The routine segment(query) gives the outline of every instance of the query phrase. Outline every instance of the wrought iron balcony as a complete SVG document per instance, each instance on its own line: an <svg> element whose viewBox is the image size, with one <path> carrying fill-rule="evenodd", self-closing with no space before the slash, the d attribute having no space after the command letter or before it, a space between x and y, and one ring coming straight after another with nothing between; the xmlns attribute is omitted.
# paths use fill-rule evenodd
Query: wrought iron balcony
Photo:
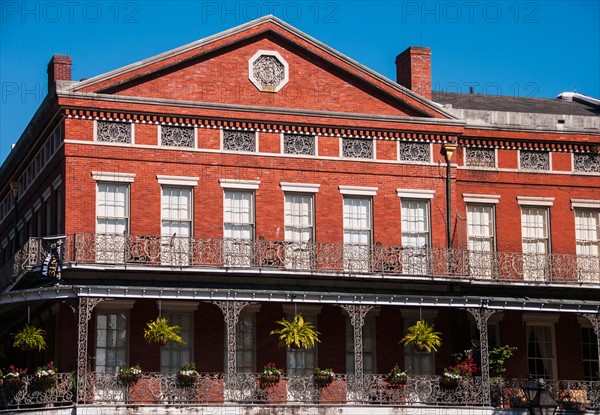
<svg viewBox="0 0 600 415"><path fill-rule="evenodd" d="M317 405L321 404L336 405L386 405L415 407L420 406L494 406L500 408L523 407L527 405L523 389L527 379L496 379L492 381L490 396L484 396L481 377L463 378L454 384L445 383L441 376L410 376L405 384L391 384L385 374L365 375L362 382L356 382L354 375L335 375L330 383L317 382L312 375L283 374L277 382L264 382L259 374L239 374L229 383L223 373L200 373L193 381L181 383L176 373L159 373L143 372L137 380L126 384L114 373L89 373L85 385L85 404L102 405L155 405L244 404L265 405L272 404ZM43 405L71 405L76 397L75 382L71 373L59 373L53 380L40 383L34 375L4 382L0 389L0 409L36 407ZM600 410L600 381L559 381L545 381L545 389L563 409L588 410Z"/></svg>
<svg viewBox="0 0 600 415"><path fill-rule="evenodd" d="M192 268L263 269L317 273L334 273L358 277L382 276L387 277L415 276L424 277L445 277L487 281L524 281L536 283L600 284L600 256L580 256L568 254L549 254L471 251L460 249L426 248L374 245L352 245L337 243L303 243L279 241L226 239L200 239L176 237L142 236L123 234L105 235L101 234L80 233L66 236L64 241L63 264L104 264L114 266L174 267L179 269ZM0 283L3 290L22 272L41 265L48 252L41 238L31 238L2 269Z"/></svg>

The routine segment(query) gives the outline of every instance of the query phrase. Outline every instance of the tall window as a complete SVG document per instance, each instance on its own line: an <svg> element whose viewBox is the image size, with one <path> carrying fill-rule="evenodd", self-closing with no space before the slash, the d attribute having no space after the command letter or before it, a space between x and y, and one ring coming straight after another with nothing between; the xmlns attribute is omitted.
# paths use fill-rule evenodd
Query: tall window
<svg viewBox="0 0 600 415"><path fill-rule="evenodd" d="M556 371L556 354L554 340L553 325L527 325L527 331L528 363L529 375L536 379L540 378L549 379L554 379Z"/></svg>
<svg viewBox="0 0 600 415"><path fill-rule="evenodd" d="M241 314L239 317L236 328L236 369L237 373L254 373L256 370L255 364L256 346L256 317L255 313L250 313L246 314Z"/></svg>
<svg viewBox="0 0 600 415"><path fill-rule="evenodd" d="M308 375L313 374L315 366L317 368L317 348L315 347L304 349L305 348L295 349L287 349L287 372L291 374L295 374ZM317 328L317 314L310 314L302 313L304 320L311 323ZM291 320L293 317L288 316L288 320Z"/></svg>
<svg viewBox="0 0 600 415"><path fill-rule="evenodd" d="M120 263L124 261L124 254L125 240L124 233L128 231L129 225L129 188L127 184L113 183L98 183L97 188L97 204L96 208L97 216L96 232L102 235L97 235L96 240L96 259L100 262L115 262Z"/></svg>
<svg viewBox="0 0 600 415"><path fill-rule="evenodd" d="M362 333L363 353L362 359L363 363L363 372L366 374L372 374L376 373L375 360L375 317L365 317ZM355 367L354 346L354 329L348 316L345 320L346 346L346 374L354 374Z"/></svg>
<svg viewBox="0 0 600 415"><path fill-rule="evenodd" d="M414 346L409 344L404 347L404 368L412 368L412 373L416 375L433 375L435 370L434 359L435 355L434 352L419 351ZM404 318L404 333L406 333L408 328L416 323L419 317Z"/></svg>
<svg viewBox="0 0 600 415"><path fill-rule="evenodd" d="M495 250L494 237L494 207L490 205L467 205L467 225L469 258L469 267L470 275L486 277L492 277L494 260L493 255Z"/></svg>
<svg viewBox="0 0 600 415"><path fill-rule="evenodd" d="M599 357L598 355L597 338L592 327L584 327L581 329L582 339L582 346L583 366L584 380L590 381L598 379L598 361Z"/></svg>
<svg viewBox="0 0 600 415"><path fill-rule="evenodd" d="M548 208L528 207L523 206L521 218L522 220L522 242L524 280L544 281L548 266L548 262L547 255L550 251L549 229L548 218Z"/></svg>
<svg viewBox="0 0 600 415"><path fill-rule="evenodd" d="M193 361L192 347L193 343L193 316L192 312L163 312L162 317L166 318L170 325L178 325L181 329L180 335L185 343L180 344L169 342L160 348L160 362L161 372L171 373L178 371L183 363L189 362Z"/></svg>
<svg viewBox="0 0 600 415"><path fill-rule="evenodd" d="M575 209L576 248L578 268L578 275L583 282L600 282L598 272L600 268L600 210L590 209Z"/></svg>
<svg viewBox="0 0 600 415"><path fill-rule="evenodd" d="M121 312L112 311L110 312L98 312L96 316L96 358L95 362L96 366L96 371L113 373L117 371L120 365L127 365L128 325L128 312Z"/></svg>
<svg viewBox="0 0 600 415"><path fill-rule="evenodd" d="M311 243L314 242L314 207L312 194L285 193L285 241L290 243L286 244L285 261L286 268L297 269L310 269L311 265Z"/></svg>
<svg viewBox="0 0 600 415"><path fill-rule="evenodd" d="M180 265L185 265L189 263L189 239L192 233L192 192L190 188L174 187L163 187L161 201L161 215L162 219L161 226L162 245L161 250L161 263Z"/></svg>
<svg viewBox="0 0 600 415"><path fill-rule="evenodd" d="M344 197L344 205L343 209L344 223L344 268L351 271L366 272L370 271L370 253L372 233L372 223L371 202L371 198Z"/></svg>
<svg viewBox="0 0 600 415"><path fill-rule="evenodd" d="M251 266L253 262L254 219L254 192L233 190L226 190L224 193L224 214L225 262L227 266Z"/></svg>
<svg viewBox="0 0 600 415"><path fill-rule="evenodd" d="M401 199L402 231L402 268L404 273L415 274L429 274L430 223L429 212L429 201L416 199Z"/></svg>

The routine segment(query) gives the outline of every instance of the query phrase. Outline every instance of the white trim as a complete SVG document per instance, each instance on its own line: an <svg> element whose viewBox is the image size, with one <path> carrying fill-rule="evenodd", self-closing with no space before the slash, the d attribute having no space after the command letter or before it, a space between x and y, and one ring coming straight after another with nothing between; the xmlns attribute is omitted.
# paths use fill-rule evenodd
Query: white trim
<svg viewBox="0 0 600 415"><path fill-rule="evenodd" d="M522 196L517 196L517 201L519 205L532 206L553 206L554 197L544 197Z"/></svg>
<svg viewBox="0 0 600 415"><path fill-rule="evenodd" d="M43 192L42 197L44 201L47 201L50 197L52 192L52 188L50 187Z"/></svg>
<svg viewBox="0 0 600 415"><path fill-rule="evenodd" d="M199 181L199 177L174 176L162 175L156 175L159 184L164 185L187 186L197 186Z"/></svg>
<svg viewBox="0 0 600 415"><path fill-rule="evenodd" d="M550 315L547 313L524 313L522 316L522 320L525 324L530 325L547 325L554 324L558 323L559 315Z"/></svg>
<svg viewBox="0 0 600 415"><path fill-rule="evenodd" d="M225 179L219 179L220 187L227 189L249 189L254 190L258 189L260 184L260 180L247 180Z"/></svg>
<svg viewBox="0 0 600 415"><path fill-rule="evenodd" d="M264 92L273 92L275 93L282 89L289 81L289 66L287 62L279 53L275 51L263 50L259 50L249 59L248 64L248 78L251 82L259 91ZM253 74L253 65L256 60L262 56L273 56L283 65L284 69L284 78L280 84L272 90L264 89L262 85L254 79Z"/></svg>
<svg viewBox="0 0 600 415"><path fill-rule="evenodd" d="M103 301L96 305L95 310L129 310L133 309L134 304L136 300L115 299L107 301Z"/></svg>
<svg viewBox="0 0 600 415"><path fill-rule="evenodd" d="M494 204L498 204L500 200L500 195L473 194L468 193L463 193L463 198L464 202L469 203L477 203Z"/></svg>
<svg viewBox="0 0 600 415"><path fill-rule="evenodd" d="M130 183L134 182L134 179L136 175L135 173L110 172L109 172L92 171L92 177L95 181L116 182L126 182Z"/></svg>
<svg viewBox="0 0 600 415"><path fill-rule="evenodd" d="M62 176L58 176L52 183L52 185L55 190L59 187L61 186L62 182Z"/></svg>
<svg viewBox="0 0 600 415"><path fill-rule="evenodd" d="M340 185L339 190L342 195L368 196L375 196L378 190L378 187L353 186L344 186Z"/></svg>
<svg viewBox="0 0 600 415"><path fill-rule="evenodd" d="M198 309L199 301L184 301L168 300L157 300L157 306L160 302L160 307L162 311L169 312L176 312L195 311Z"/></svg>
<svg viewBox="0 0 600 415"><path fill-rule="evenodd" d="M571 199L571 209L576 208L590 208L599 209L600 207L600 200L586 199Z"/></svg>
<svg viewBox="0 0 600 415"><path fill-rule="evenodd" d="M435 190L415 189L403 189L397 188L397 196L401 198L420 199L434 199Z"/></svg>
<svg viewBox="0 0 600 415"><path fill-rule="evenodd" d="M298 183L280 182L280 186L283 192L295 192L314 193L318 193L320 186L320 184Z"/></svg>

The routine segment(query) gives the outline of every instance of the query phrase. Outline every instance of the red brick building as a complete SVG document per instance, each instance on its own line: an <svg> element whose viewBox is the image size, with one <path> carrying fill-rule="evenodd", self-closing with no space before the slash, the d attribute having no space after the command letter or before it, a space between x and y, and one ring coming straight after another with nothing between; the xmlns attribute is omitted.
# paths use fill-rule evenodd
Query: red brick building
<svg viewBox="0 0 600 415"><path fill-rule="evenodd" d="M566 406L569 397L593 410L600 405L592 383L598 380L598 338L600 334L600 102L578 94L563 94L560 99L529 99L431 92L430 49L412 46L396 58L397 82L386 79L274 17L267 17L108 73L78 82L71 80L71 57L54 55L48 67L50 92L0 169L1 309L0 366L35 367L54 360L61 373L51 402L71 400L70 371L77 369L75 401L81 404L296 404L335 403L342 408L377 403L382 411L398 405L514 406L523 377L545 378L554 399ZM271 332L281 318L291 318L299 312L322 333L317 347L301 351L281 349ZM399 343L409 326L421 319L434 323L443 341L437 352L426 353ZM481 368L455 389L443 388L441 374L453 362L452 355L471 348ZM181 327L185 344L150 345L144 341L143 326L160 315ZM46 330L47 349L41 352L17 351L10 336L28 322ZM505 381L490 381L488 350L502 344L518 348L506 365ZM285 371L280 383L265 389L256 376L269 361ZM200 375L194 386L182 387L174 378L182 363L194 361ZM120 365L142 367L142 378L129 388L116 378ZM412 370L405 388L391 388L387 375L395 364ZM332 368L336 375L329 387L312 384L315 367ZM23 395L4 391L4 406L24 405ZM30 377L21 387L35 395L35 379ZM63 268L53 273L59 256Z"/></svg>

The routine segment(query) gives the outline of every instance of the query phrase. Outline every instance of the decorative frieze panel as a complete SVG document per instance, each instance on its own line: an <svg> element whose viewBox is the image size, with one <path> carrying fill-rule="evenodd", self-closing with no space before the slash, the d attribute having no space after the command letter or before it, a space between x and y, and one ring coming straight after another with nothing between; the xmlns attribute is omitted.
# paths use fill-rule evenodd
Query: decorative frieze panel
<svg viewBox="0 0 600 415"><path fill-rule="evenodd" d="M101 142L118 143L132 143L132 124L128 123L104 121L97 121L97 132L96 139Z"/></svg>
<svg viewBox="0 0 600 415"><path fill-rule="evenodd" d="M491 148L465 148L465 165L473 167L483 167L494 168L496 167L495 154L495 150Z"/></svg>
<svg viewBox="0 0 600 415"><path fill-rule="evenodd" d="M596 153L574 153L574 172L595 173L600 173L600 154Z"/></svg>
<svg viewBox="0 0 600 415"><path fill-rule="evenodd" d="M374 141L370 140L351 138L342 138L342 156L348 158L354 158L373 159L373 142Z"/></svg>
<svg viewBox="0 0 600 415"><path fill-rule="evenodd" d="M162 126L161 127L161 145L166 146L179 147L183 147L194 148L194 129L190 127Z"/></svg>
<svg viewBox="0 0 600 415"><path fill-rule="evenodd" d="M312 156L316 155L315 144L315 137L310 135L288 134L284 134L283 138L284 142L284 153L289 154L308 155Z"/></svg>
<svg viewBox="0 0 600 415"><path fill-rule="evenodd" d="M430 143L399 142L399 160L401 161L420 162L429 163L431 159Z"/></svg>
<svg viewBox="0 0 600 415"><path fill-rule="evenodd" d="M233 151L256 152L256 133L249 131L243 131L223 130L223 150Z"/></svg>
<svg viewBox="0 0 600 415"><path fill-rule="evenodd" d="M550 152L541 151L521 150L519 154L520 154L520 168L523 170L550 171Z"/></svg>

